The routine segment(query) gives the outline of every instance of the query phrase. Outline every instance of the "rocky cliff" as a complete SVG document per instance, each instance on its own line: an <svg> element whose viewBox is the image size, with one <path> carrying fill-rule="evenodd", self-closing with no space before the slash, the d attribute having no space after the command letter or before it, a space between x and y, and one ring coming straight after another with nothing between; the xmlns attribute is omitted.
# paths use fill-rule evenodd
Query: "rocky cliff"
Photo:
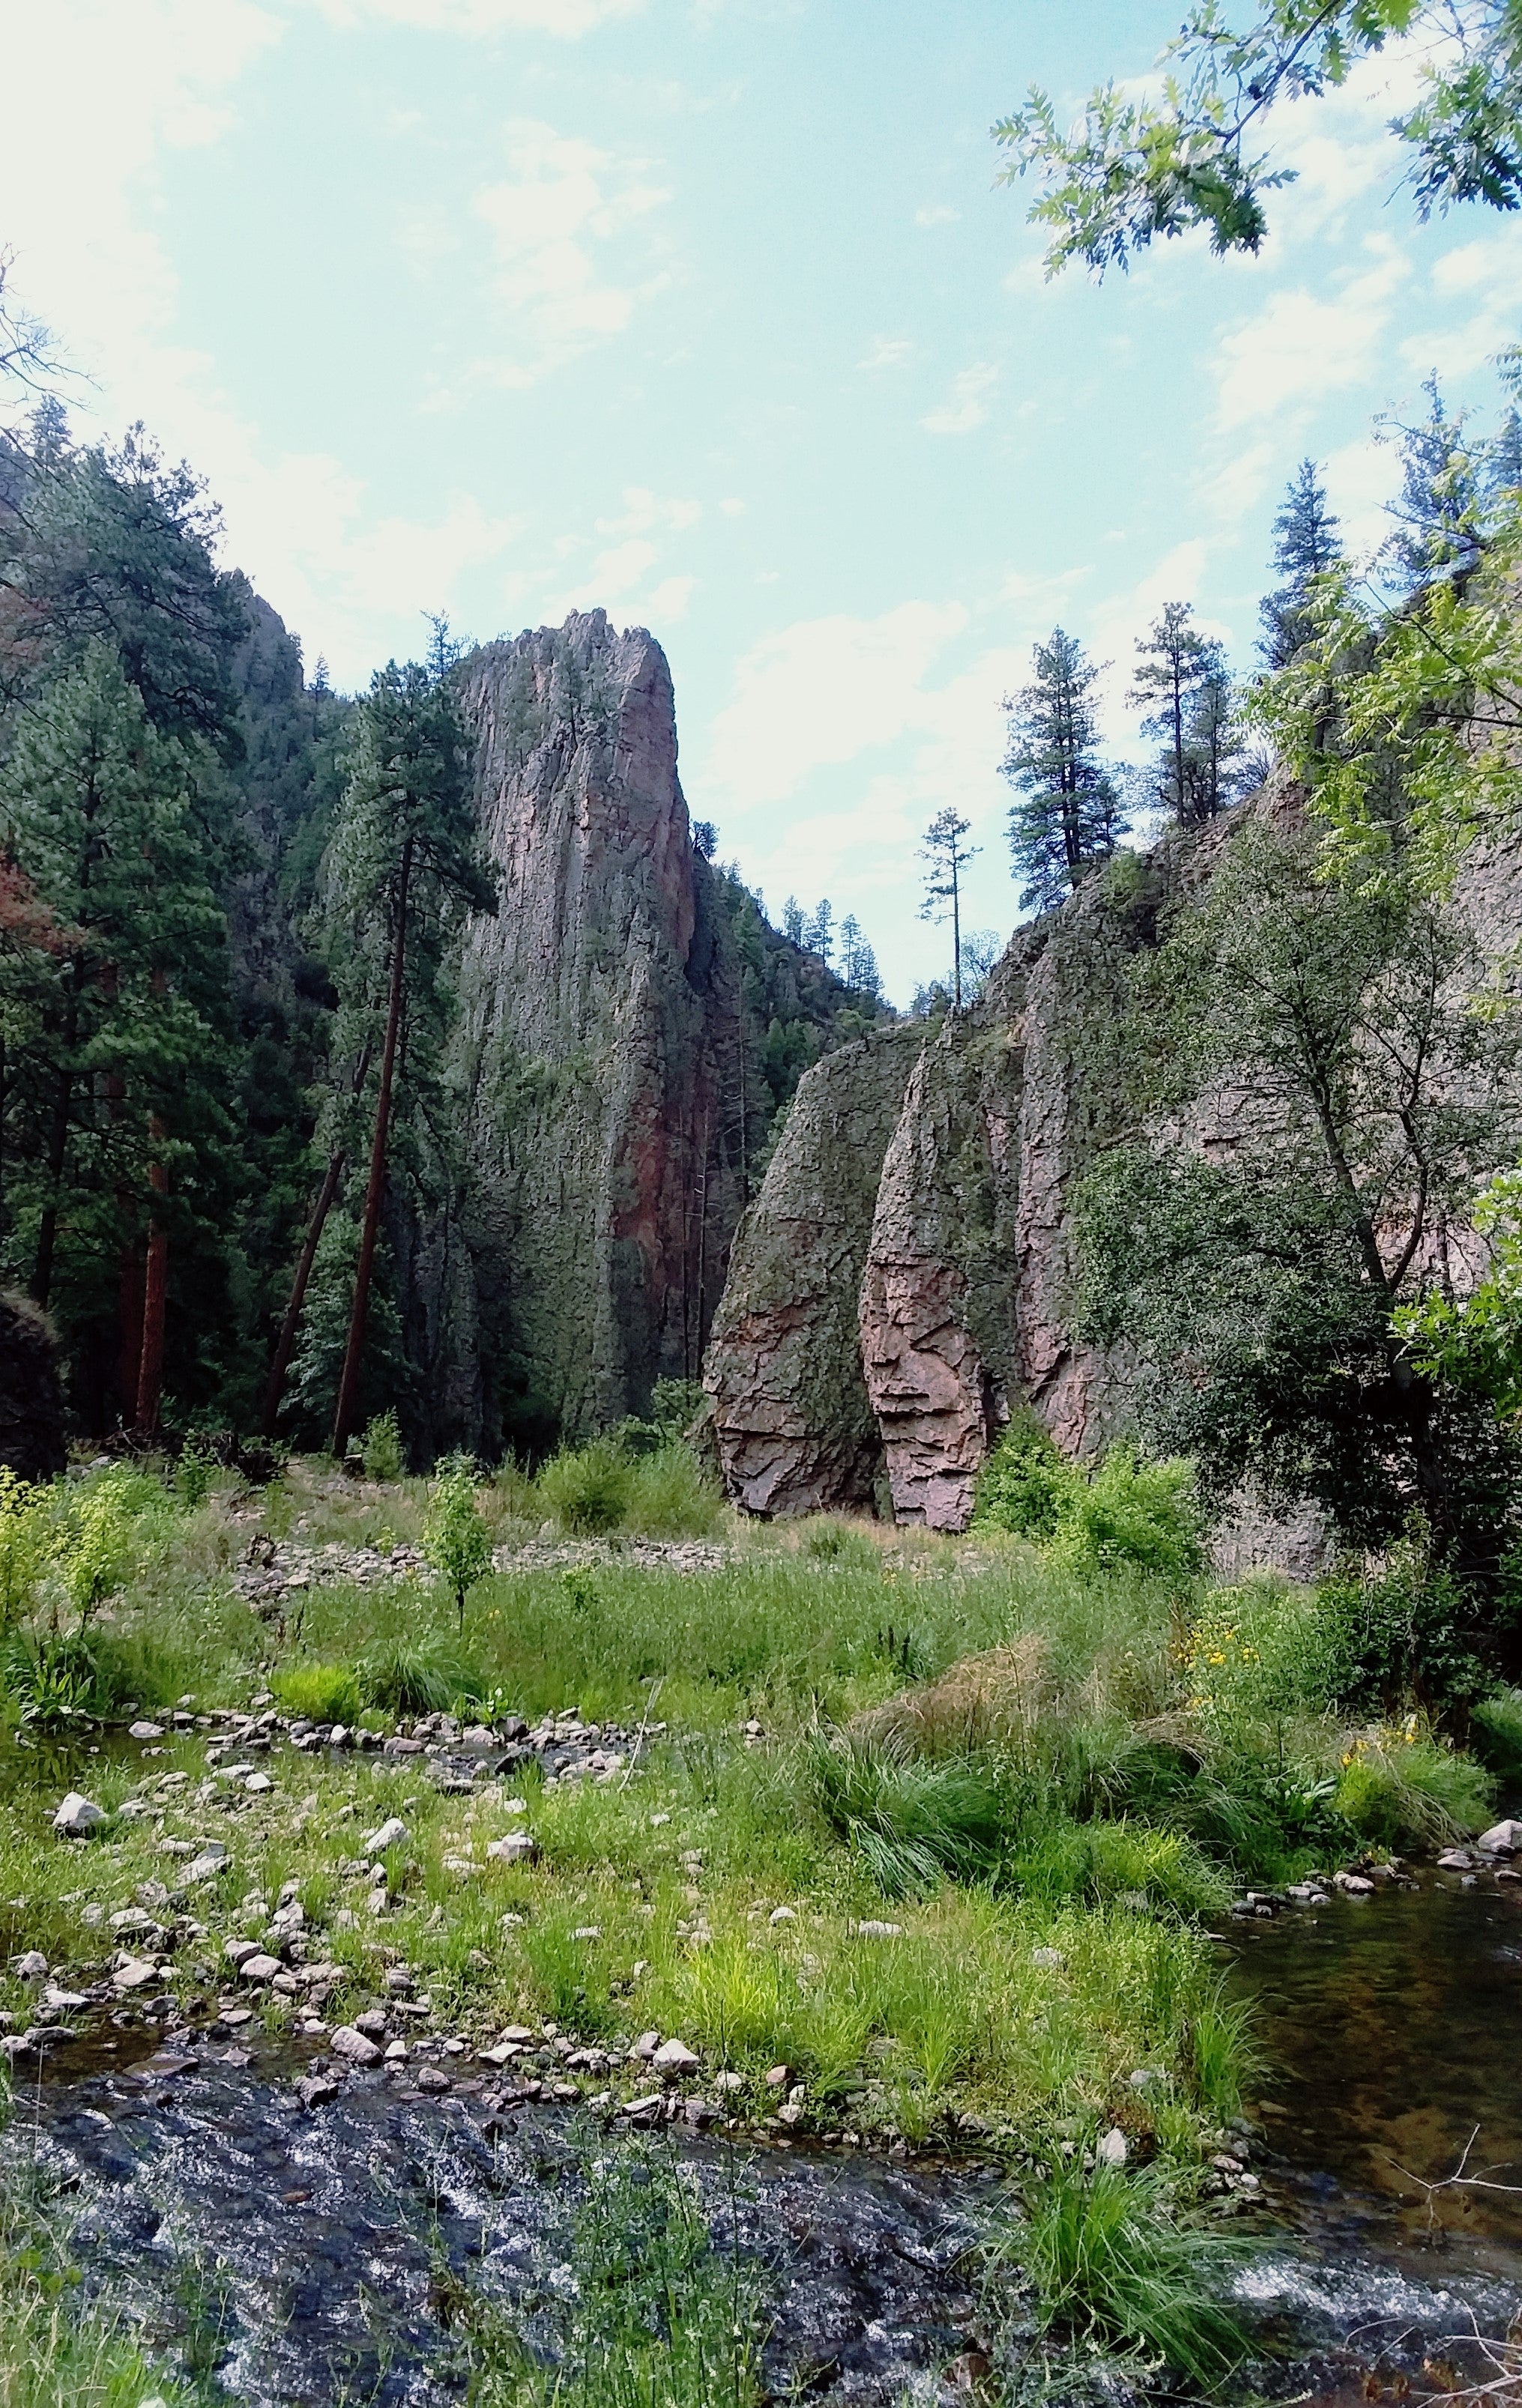
<svg viewBox="0 0 1522 2408"><path fill-rule="evenodd" d="M784 944L737 882L695 850L681 782L670 672L660 646L641 628L618 632L600 610L480 649L463 665L461 698L474 739L477 808L488 863L500 890L498 916L472 922L457 972L459 1015L452 1073L464 1105L457 1204L424 1228L393 1232L409 1304L408 1354L418 1369L424 1446L466 1441L484 1454L583 1437L647 1408L657 1378L696 1379L728 1265L729 1249L776 1107L765 1070L767 1039L780 1008L805 1060L834 1040L847 992L819 960Z"/></svg>

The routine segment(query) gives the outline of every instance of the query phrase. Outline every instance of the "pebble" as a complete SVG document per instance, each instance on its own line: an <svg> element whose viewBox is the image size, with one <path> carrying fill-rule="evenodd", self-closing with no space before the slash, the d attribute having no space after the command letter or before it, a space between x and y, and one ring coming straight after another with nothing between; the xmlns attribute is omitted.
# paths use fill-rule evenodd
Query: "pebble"
<svg viewBox="0 0 1522 2408"><path fill-rule="evenodd" d="M1127 2161L1129 2152L1126 2135L1119 2127L1112 2127L1099 2140L1095 2152L1097 2163L1117 2168L1124 2167Z"/></svg>
<svg viewBox="0 0 1522 2408"><path fill-rule="evenodd" d="M149 1720L139 1720L129 1726L128 1737L136 1741L148 1742L162 1739L164 1735L164 1726Z"/></svg>
<svg viewBox="0 0 1522 2408"><path fill-rule="evenodd" d="M1347 1871L1341 1871L1333 1876L1333 1885L1348 1897L1363 1897L1372 1895L1374 1888L1373 1881L1364 1876Z"/></svg>
<svg viewBox="0 0 1522 2408"><path fill-rule="evenodd" d="M797 1915L796 1910L786 1905L780 1905L772 1910L768 1917L769 1924L774 1927L796 1921Z"/></svg>
<svg viewBox="0 0 1522 2408"><path fill-rule="evenodd" d="M335 2076L313 2074L298 2080L295 2085L296 2095L303 2108L309 2110L337 2097L340 2088L339 2081ZM149 2403L143 2403L143 2408L149 2408Z"/></svg>
<svg viewBox="0 0 1522 2408"><path fill-rule="evenodd" d="M884 1920L869 1919L856 1922L855 1929L859 1937L883 1938L902 1936L903 1927L899 1924Z"/></svg>
<svg viewBox="0 0 1522 2408"><path fill-rule="evenodd" d="M263 1953L255 1953L243 1960L238 1969L241 1979L258 1986L275 1982L284 1970L280 1959Z"/></svg>
<svg viewBox="0 0 1522 2408"><path fill-rule="evenodd" d="M1479 1847L1488 1853L1511 1855L1522 1852L1522 1820L1509 1818L1500 1822L1482 1834L1478 1842Z"/></svg>
<svg viewBox="0 0 1522 2408"><path fill-rule="evenodd" d="M70 1792L63 1799L51 1820L54 1832L66 1837L79 1837L108 1819L105 1810L79 1792Z"/></svg>
<svg viewBox="0 0 1522 2408"><path fill-rule="evenodd" d="M651 2060L654 2070L669 2080L698 2070L700 2060L697 2056L677 2038L671 2038L655 2050Z"/></svg>
<svg viewBox="0 0 1522 2408"><path fill-rule="evenodd" d="M487 1845L487 1857L507 1863L527 1863L538 1856L538 1843L529 1833L520 1831L507 1834Z"/></svg>
<svg viewBox="0 0 1522 2408"><path fill-rule="evenodd" d="M30 1950L14 1961L11 1970L19 1977L24 1980L35 1980L44 1978L50 1970L47 1958L40 1951Z"/></svg>
<svg viewBox="0 0 1522 2408"><path fill-rule="evenodd" d="M398 1817L393 1816L386 1819L363 1843L365 1854L369 1856L380 1855L406 1842L409 1835L409 1827Z"/></svg>
<svg viewBox="0 0 1522 2408"><path fill-rule="evenodd" d="M114 1987L120 1992L126 1993L142 1987L158 1979L157 1968L151 1960L129 1958L114 1971L111 1977Z"/></svg>

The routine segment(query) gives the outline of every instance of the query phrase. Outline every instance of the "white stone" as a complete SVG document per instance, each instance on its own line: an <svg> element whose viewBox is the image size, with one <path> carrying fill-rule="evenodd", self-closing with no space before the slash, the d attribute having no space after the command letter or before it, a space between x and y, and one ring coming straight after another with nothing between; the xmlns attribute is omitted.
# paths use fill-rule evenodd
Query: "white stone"
<svg viewBox="0 0 1522 2408"><path fill-rule="evenodd" d="M1484 1833L1477 1844L1487 1852L1512 1854L1522 1851L1522 1820L1512 1818L1501 1821Z"/></svg>
<svg viewBox="0 0 1522 2408"><path fill-rule="evenodd" d="M671 2038L655 2050L651 2060L653 2069L668 2078L676 2078L696 2071L700 2062L698 2057L677 2038Z"/></svg>
<svg viewBox="0 0 1522 2408"><path fill-rule="evenodd" d="M398 1817L393 1816L386 1819L363 1843L365 1854L372 1857L406 1842L409 1836L409 1827Z"/></svg>
<svg viewBox="0 0 1522 2408"><path fill-rule="evenodd" d="M329 2044L334 2055L358 2065L368 2066L380 2059L382 2052L377 2044L353 2028L340 2026L332 2032Z"/></svg>
<svg viewBox="0 0 1522 2408"><path fill-rule="evenodd" d="M899 1924L883 1920L869 1919L857 1922L855 1927L858 1936L872 1938L883 1938L902 1936L903 1927Z"/></svg>
<svg viewBox="0 0 1522 2408"><path fill-rule="evenodd" d="M771 1911L768 1920L771 1926L776 1927L797 1920L796 1910L786 1905L780 1905Z"/></svg>
<svg viewBox="0 0 1522 2408"><path fill-rule="evenodd" d="M1125 2133L1117 2127L1112 2127L1099 2141L1095 2151L1097 2163L1118 2168L1126 2165L1128 2155L1128 2146Z"/></svg>
<svg viewBox="0 0 1522 2408"><path fill-rule="evenodd" d="M164 1735L164 1727L150 1720L141 1720L133 1723L129 1728L128 1736L133 1740L145 1742L160 1740Z"/></svg>
<svg viewBox="0 0 1522 2408"><path fill-rule="evenodd" d="M78 1792L69 1792L55 1812L52 1823L53 1830L63 1836L80 1836L108 1819L105 1810Z"/></svg>
<svg viewBox="0 0 1522 2408"><path fill-rule="evenodd" d="M35 1980L44 1978L49 1972L49 1962L41 1951L32 1950L26 1952L14 1962L11 1970L19 1977L24 1980Z"/></svg>
<svg viewBox="0 0 1522 2408"><path fill-rule="evenodd" d="M495 1841L488 1843L487 1856L505 1863L514 1864L531 1862L538 1856L538 1843L531 1834L520 1831L507 1834Z"/></svg>
<svg viewBox="0 0 1522 2408"><path fill-rule="evenodd" d="M113 1971L112 1984L120 1991L124 1992L142 1987L158 1978L156 1966L150 1960L129 1958Z"/></svg>

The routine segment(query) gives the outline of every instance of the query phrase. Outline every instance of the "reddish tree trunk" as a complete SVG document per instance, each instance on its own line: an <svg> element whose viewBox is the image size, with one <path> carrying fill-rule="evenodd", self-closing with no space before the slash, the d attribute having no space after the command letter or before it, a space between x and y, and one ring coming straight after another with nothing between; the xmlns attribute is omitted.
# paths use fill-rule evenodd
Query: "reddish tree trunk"
<svg viewBox="0 0 1522 2408"><path fill-rule="evenodd" d="M332 1154L309 1223L271 1367L264 1405L262 1434L266 1438L274 1437L283 1389L322 1233L340 1183L345 1157L340 1152Z"/></svg>
<svg viewBox="0 0 1522 2408"><path fill-rule="evenodd" d="M397 896L392 969L383 1054L351 1324L335 1419L331 1452L341 1459L356 1416L368 1296L384 1185L386 1152L396 1052L402 1013L409 885L412 855L412 839L409 838L403 850Z"/></svg>
<svg viewBox="0 0 1522 2408"><path fill-rule="evenodd" d="M132 1423L135 1413L142 1351L145 1272L143 1261L135 1244L124 1244L120 1250L118 1389L122 1422ZM118 1198L124 1221L128 1218L129 1201L124 1194Z"/></svg>
<svg viewBox="0 0 1522 2408"><path fill-rule="evenodd" d="M167 1235L162 1219L156 1212L150 1220L143 1310L142 1342L136 1388L135 1426L139 1431L151 1432L158 1428L161 1397L166 1286ZM154 1162L150 1167L150 1185L155 1195L167 1195L167 1171L162 1163ZM151 1140L162 1140L165 1133L162 1122L154 1115L150 1124Z"/></svg>

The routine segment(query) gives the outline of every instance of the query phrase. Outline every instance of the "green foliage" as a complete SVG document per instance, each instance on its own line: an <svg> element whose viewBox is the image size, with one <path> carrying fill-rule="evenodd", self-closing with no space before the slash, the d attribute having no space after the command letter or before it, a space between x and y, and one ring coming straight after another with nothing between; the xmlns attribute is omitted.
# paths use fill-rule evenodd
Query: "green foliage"
<svg viewBox="0 0 1522 2408"><path fill-rule="evenodd" d="M405 1466L398 1416L394 1408L372 1418L364 1432L362 1450L366 1478L380 1483L396 1483L405 1475Z"/></svg>
<svg viewBox="0 0 1522 2408"><path fill-rule="evenodd" d="M625 1520L633 1492L633 1466L614 1440L596 1440L582 1449L562 1451L538 1474L538 1492L546 1509L562 1528L573 1535L598 1535L618 1528Z"/></svg>
<svg viewBox="0 0 1522 2408"><path fill-rule="evenodd" d="M52 1490L21 1481L9 1465L0 1466L0 1636L26 1615L34 1602L38 1583L56 1559L64 1541Z"/></svg>
<svg viewBox="0 0 1522 2408"><path fill-rule="evenodd" d="M1128 1565L1179 1581L1198 1571L1202 1561L1199 1516L1193 1494L1192 1467L1185 1460L1146 1463L1130 1447L1113 1446L1092 1473L1066 1461L1032 1414L1014 1420L977 1476L972 1526L1000 1528L1050 1547L1055 1560L1080 1571L1107 1571Z"/></svg>
<svg viewBox="0 0 1522 2408"><path fill-rule="evenodd" d="M423 1541L425 1557L453 1593L462 1631L468 1592L493 1566L492 1535L476 1501L477 1473L473 1458L461 1455L446 1459L430 1484L428 1511L424 1526Z"/></svg>
<svg viewBox="0 0 1522 2408"><path fill-rule="evenodd" d="M1264 0L1242 30L1224 22L1218 0L1196 0L1140 97L1132 79L1107 81L1090 93L1081 122L1064 136L1048 95L1033 86L1026 104L994 127L994 140L1012 154L1001 181L1037 171L1043 187L1028 216L1049 230L1048 275L1079 259L1098 272L1125 265L1154 240L1204 228L1216 253L1258 251L1268 228L1263 196L1295 176L1247 147L1256 122L1274 101L1339 87L1359 62L1408 33L1426 35L1422 98L1391 124L1413 153L1410 179L1419 214L1467 200L1510 210L1522 199L1522 41L1510 8L1489 7L1456 15L1438 0L1336 0L1310 10L1298 0Z"/></svg>
<svg viewBox="0 0 1522 2408"><path fill-rule="evenodd" d="M1247 2336L1222 2295L1249 2244L1218 2235L1178 2218L1164 2174L1149 2167L1131 2173L1100 2162L1087 2170L1077 2147L1070 2157L1054 2157L1046 2179L1033 2184L1025 2194L1026 2221L1007 2231L999 2255L1016 2258L1036 2286L1042 2318L1106 2344L1154 2352L1196 2383L1215 2385L1247 2354Z"/></svg>
<svg viewBox="0 0 1522 2408"><path fill-rule="evenodd" d="M754 2258L714 2246L693 2176L660 2144L637 2145L604 2154L587 2153L573 2245L573 2280L554 2312L554 2364L548 2369L527 2350L500 2311L488 2310L474 2318L472 2399L481 2408L750 2408L760 2401L759 2357L764 2337L762 2272Z"/></svg>
<svg viewBox="0 0 1522 2408"><path fill-rule="evenodd" d="M1438 1844L1474 1834L1489 1817L1492 1789L1483 1770L1471 1759L1421 1736L1414 1721L1405 1727L1356 1739L1344 1758L1335 1795L1336 1811L1361 1839L1382 1846Z"/></svg>
<svg viewBox="0 0 1522 2408"><path fill-rule="evenodd" d="M398 1639L376 1647L360 1659L354 1673L364 1703L394 1716L417 1715L449 1710L460 1701L477 1701L482 1694L481 1678L438 1634L431 1634L420 1640Z"/></svg>
<svg viewBox="0 0 1522 2408"><path fill-rule="evenodd" d="M973 1526L998 1528L1041 1543L1053 1539L1070 1490L1082 1474L1067 1463L1043 1426L1029 1410L1017 1413L979 1470L975 1483Z"/></svg>
<svg viewBox="0 0 1522 2408"><path fill-rule="evenodd" d="M1330 1577L1317 1586L1316 1608L1324 1656L1322 1677L1327 1704L1355 1714L1374 1710L1392 1718L1411 1700L1437 1709L1467 1704L1491 1685L1484 1659L1491 1639L1471 1593L1430 1557L1430 1550L1414 1539L1393 1549L1383 1566Z"/></svg>
<svg viewBox="0 0 1522 2408"><path fill-rule="evenodd" d="M194 1437L185 1443L175 1464L172 1484L178 1500L188 1512L194 1512L203 1504L217 1481L220 1467L213 1450Z"/></svg>
<svg viewBox="0 0 1522 2408"><path fill-rule="evenodd" d="M62 1568L71 1601L83 1628L107 1598L138 1576L156 1543L165 1503L164 1492L153 1479L124 1467L115 1467L83 1484L70 1499Z"/></svg>
<svg viewBox="0 0 1522 2408"><path fill-rule="evenodd" d="M1489 1770L1510 1785L1522 1780L1522 1691L1514 1688L1498 1691L1481 1699L1472 1707L1471 1721L1471 1746Z"/></svg>
<svg viewBox="0 0 1522 2408"><path fill-rule="evenodd" d="M809 1783L816 1805L833 1828L859 1854L879 1886L891 1898L925 1893L945 1875L967 1880L995 1871L1001 1855L1011 1805L990 1766L971 1758L923 1762L892 1739L860 1740L846 1732L815 1736L806 1757Z"/></svg>
<svg viewBox="0 0 1522 2408"><path fill-rule="evenodd" d="M0 1656L0 1682L22 1723L48 1728L65 1728L73 1723L110 1719L129 1701L148 1708L174 1695L174 1668L151 1648L96 1632L14 1634Z"/></svg>
<svg viewBox="0 0 1522 2408"><path fill-rule="evenodd" d="M1001 770L1020 793L1008 816L1013 875L1022 882L1021 909L1053 909L1077 884L1087 867L1113 853L1119 837L1127 832L1114 773L1098 759L1099 734L1092 692L1099 674L1078 642L1059 627L1033 652L1034 681L1005 704L1011 718L1010 746Z"/></svg>
<svg viewBox="0 0 1522 2408"><path fill-rule="evenodd" d="M331 1663L306 1661L280 1666L271 1676L272 1690L283 1710L294 1717L305 1717L315 1723L353 1725L358 1719L362 1702L359 1678L352 1667Z"/></svg>
<svg viewBox="0 0 1522 2408"><path fill-rule="evenodd" d="M1397 1308L1393 1323L1419 1371L1487 1398L1500 1416L1512 1420L1522 1414L1522 1169L1497 1173L1481 1191L1472 1212L1472 1226L1488 1248L1489 1264L1468 1296L1459 1297L1434 1288L1413 1304Z"/></svg>

